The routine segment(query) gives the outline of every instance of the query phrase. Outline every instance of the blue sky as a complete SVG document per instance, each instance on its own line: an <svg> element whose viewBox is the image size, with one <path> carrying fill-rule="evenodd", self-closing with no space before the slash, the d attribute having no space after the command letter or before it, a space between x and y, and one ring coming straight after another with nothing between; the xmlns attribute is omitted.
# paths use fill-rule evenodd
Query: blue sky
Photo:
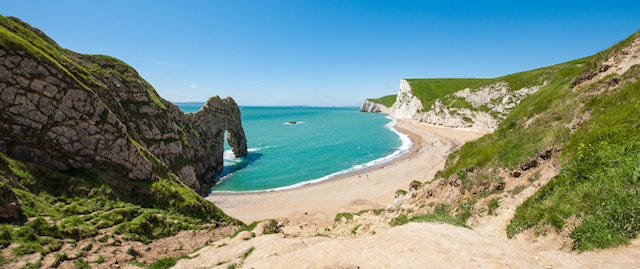
<svg viewBox="0 0 640 269"><path fill-rule="evenodd" d="M396 93L401 78L454 77L494 77L531 69L591 55L623 39L640 28L640 1L397 1L157 1L146 0L126 1L56 1L2 0L0 4L0 15L18 17L44 31L62 46L81 53L112 55L129 63L165 98L172 101L202 101L213 95L231 96L241 105L280 105L357 106L366 98Z"/></svg>

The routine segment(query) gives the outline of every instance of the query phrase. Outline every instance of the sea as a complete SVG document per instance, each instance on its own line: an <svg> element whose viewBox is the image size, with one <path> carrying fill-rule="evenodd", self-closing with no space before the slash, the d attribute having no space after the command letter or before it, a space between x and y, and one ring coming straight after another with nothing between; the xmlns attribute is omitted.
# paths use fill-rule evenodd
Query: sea
<svg viewBox="0 0 640 269"><path fill-rule="evenodd" d="M227 143L225 147L223 172L216 185L212 188L211 192L248 192L280 190L294 188L330 179L387 162L407 152L411 146L410 138L393 128L395 122L383 114L363 113L359 112L357 107L262 107L240 106L241 118L248 144L248 156L236 159ZM203 103L178 103L179 108L186 113L193 113L199 110Z"/></svg>

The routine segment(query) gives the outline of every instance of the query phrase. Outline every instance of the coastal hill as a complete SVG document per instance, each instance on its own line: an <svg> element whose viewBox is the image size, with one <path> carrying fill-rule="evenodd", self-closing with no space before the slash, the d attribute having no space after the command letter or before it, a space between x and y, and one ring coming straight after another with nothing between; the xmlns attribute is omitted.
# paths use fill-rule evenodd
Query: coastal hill
<svg viewBox="0 0 640 269"><path fill-rule="evenodd" d="M505 268L566 268L633 267L640 259L640 132L640 32L591 57L496 78L401 79L398 95L366 100L362 111L389 113L397 122L396 130L405 133L414 142L409 153L391 162L325 182L285 191L241 194L216 193L204 199L197 191L205 190L222 168L224 133L236 156L246 155L247 147L238 107L232 99L212 98L195 114L185 114L161 97L132 67L110 56L80 54L64 49L39 30L15 18L0 18L0 268L331 268Z"/></svg>
<svg viewBox="0 0 640 269"><path fill-rule="evenodd" d="M212 228L239 224L201 196L195 191L204 190L223 169L224 133L236 156L244 156L247 152L246 140L240 120L240 110L232 98L211 97L197 113L183 114L178 107L160 97L156 92L132 67L117 59L102 55L84 55L63 48L42 32L18 19L0 16L0 193L0 221L18 226L0 226L0 246L6 247L10 256L41 255L31 260L53 262L54 253L59 256L72 243L104 237L117 242L126 238L147 241L206 226ZM111 263L123 262L114 255L102 255ZM84 259L81 254L73 259Z"/></svg>
<svg viewBox="0 0 640 269"><path fill-rule="evenodd" d="M493 216L505 206L508 213L498 219L505 225L496 234L512 237L531 237L557 235L563 247L578 250L588 250L625 244L635 237L640 230L638 167L640 163L639 126L640 33L635 33L625 40L606 50L592 56L552 66L490 79L463 81L459 79L401 80L399 96L389 112L392 116L447 127L485 131L491 133L477 140L466 144L449 156L445 168L439 172L434 180L412 192L412 198L404 203L406 219L437 218L467 226L482 226L497 219ZM419 92L426 87L417 83L442 83L444 95L429 99Z"/></svg>
<svg viewBox="0 0 640 269"><path fill-rule="evenodd" d="M408 172L398 170L441 162L436 153L427 161L419 156L366 173L366 178L351 177L297 191L275 194L268 193L215 199L226 210L249 217L267 210L269 205L297 201L308 211L291 213L274 221L257 221L233 238L225 238L179 261L175 268L223 268L228 266L248 268L279 268L298 267L321 268L590 268L626 268L636 266L640 256L640 200L639 190L640 142L640 35L636 33L613 47L592 56L552 66L491 79L472 80L450 79L402 80L399 94L389 113L405 128L429 130L431 134L444 133L416 140L429 150L450 150L440 170L434 175L425 170L422 177L401 178ZM361 210L356 206L371 204L371 198L357 197L341 209L347 209L328 222L317 208L318 197L306 198L316 192L338 186L352 186L353 191L333 190L341 196L387 182L387 180L408 182L406 187L395 192L395 199L385 206ZM484 136L456 147L462 137L451 131L462 132L466 129L486 132ZM434 85L452 86L430 96L414 92L415 86L428 88ZM268 211L286 215L285 210L272 209ZM261 212L251 211L251 207L260 207ZM258 206L251 199L263 199ZM240 208L236 203L252 205ZM292 201L282 197L298 197Z"/></svg>

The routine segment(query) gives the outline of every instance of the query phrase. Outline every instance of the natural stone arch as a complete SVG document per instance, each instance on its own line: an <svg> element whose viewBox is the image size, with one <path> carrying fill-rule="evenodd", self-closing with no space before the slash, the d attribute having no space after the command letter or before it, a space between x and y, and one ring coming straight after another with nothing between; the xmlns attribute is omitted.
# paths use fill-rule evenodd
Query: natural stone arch
<svg viewBox="0 0 640 269"><path fill-rule="evenodd" d="M205 152L213 153L203 157L202 159L198 158L197 178L202 179L212 178L220 175L223 169L224 139L225 130L227 141L236 157L243 157L247 155L247 145L246 137L241 122L240 112L239 108L233 99L229 97L224 99L216 96L209 99L198 112L194 114L190 114L190 120L193 128L199 132L203 147Z"/></svg>

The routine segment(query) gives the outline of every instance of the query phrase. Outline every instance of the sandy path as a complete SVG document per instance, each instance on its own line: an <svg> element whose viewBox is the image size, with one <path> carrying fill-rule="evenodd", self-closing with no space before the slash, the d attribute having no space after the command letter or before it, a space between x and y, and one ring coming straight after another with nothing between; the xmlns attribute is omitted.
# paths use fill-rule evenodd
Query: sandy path
<svg viewBox="0 0 640 269"><path fill-rule="evenodd" d="M410 152L395 161L376 167L367 171L295 189L271 192L240 194L226 194L216 193L206 197L228 214L245 222L273 218L287 218L291 221L299 220L312 221L319 224L326 223L332 223L335 215L340 212L355 212L365 209L382 208L393 201L396 189L407 189L410 182L414 180L422 180L433 177L436 171L442 168L447 155L451 152L453 148L464 142L480 137L484 133L465 131L413 123L408 121L399 121L396 128L411 137L414 145Z"/></svg>

